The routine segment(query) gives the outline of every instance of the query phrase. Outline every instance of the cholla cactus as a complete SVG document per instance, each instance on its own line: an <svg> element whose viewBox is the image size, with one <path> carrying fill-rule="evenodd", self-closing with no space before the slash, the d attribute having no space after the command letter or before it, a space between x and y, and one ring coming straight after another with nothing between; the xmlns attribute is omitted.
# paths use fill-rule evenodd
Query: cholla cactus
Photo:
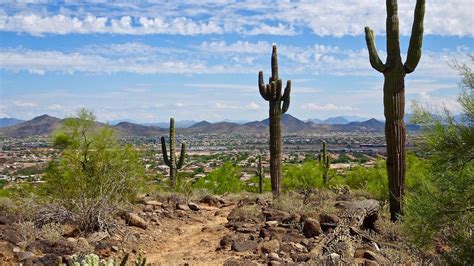
<svg viewBox="0 0 474 266"><path fill-rule="evenodd" d="M328 185L329 181L328 174L330 167L330 156L328 152L327 154L327 146L326 142L323 142L323 146L322 153L321 152L318 156L318 161L322 164L324 168L323 181L325 186Z"/></svg>
<svg viewBox="0 0 474 266"><path fill-rule="evenodd" d="M258 81L260 94L265 100L269 102L269 111L270 151L270 169L272 192L275 198L279 196L281 189L280 185L281 181L281 151L282 147L281 124L282 115L288 110L290 103L291 81L287 81L286 87L283 93L282 82L278 75L277 47L273 44L273 48L271 61L272 75L269 80L269 84L265 84L262 70L259 73L259 77Z"/></svg>
<svg viewBox="0 0 474 266"><path fill-rule="evenodd" d="M399 30L398 7L397 0L386 0L387 18L386 17L387 53L387 58L385 64L380 60L375 44L373 31L368 27L365 28L366 41L369 53L370 63L374 69L384 75L384 112L386 120L385 125L385 135L387 146L387 170L389 182L389 195L391 218L394 222L403 212L406 167L406 154L405 150L406 138L406 131L404 123L405 95L405 76L414 71L420 61L423 35L423 24L425 8L425 0L417 0L414 15L414 19L409 46L405 63L402 62L399 38Z"/></svg>
<svg viewBox="0 0 474 266"><path fill-rule="evenodd" d="M176 178L177 170L182 168L185 159L186 151L186 147L184 143L182 143L180 157L178 163L176 161L176 156L175 151L176 153L175 140L175 135L174 118L170 118L170 155L167 154L165 138L163 136L161 139L162 147L162 151L164 162L170 169L170 178L173 188L176 184Z"/></svg>

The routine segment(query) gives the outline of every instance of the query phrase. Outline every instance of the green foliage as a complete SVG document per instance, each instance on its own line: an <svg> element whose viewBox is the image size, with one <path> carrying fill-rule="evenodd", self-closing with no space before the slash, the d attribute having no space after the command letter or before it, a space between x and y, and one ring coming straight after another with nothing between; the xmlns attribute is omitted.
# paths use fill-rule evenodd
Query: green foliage
<svg viewBox="0 0 474 266"><path fill-rule="evenodd" d="M259 193L259 185L258 187L259 181L259 176L253 176L253 177L246 181L243 189L246 191L255 193ZM263 178L263 192L267 192L271 191L271 183L270 179L266 178Z"/></svg>
<svg viewBox="0 0 474 266"><path fill-rule="evenodd" d="M427 250L437 242L447 244L449 248L444 257L448 264L473 265L472 247L474 246L474 239L472 235L474 220L474 130L473 126L474 118L474 99L472 95L474 88L474 73L468 65L460 65L455 63L454 66L462 76L461 93L458 100L462 108L462 121L456 121L451 113L445 110L443 114L434 116L424 108L417 104L413 105L416 112L413 121L423 126L422 134L425 141L426 151L429 156L428 180L422 183L416 193L410 193L406 203L406 210L404 220L404 228L410 241L417 246ZM474 57L470 57L474 63Z"/></svg>
<svg viewBox="0 0 474 266"><path fill-rule="evenodd" d="M240 167L234 166L231 163L227 162L224 165L214 170L205 177L200 179L194 183L193 188L203 188L208 190L216 194L223 194L227 192L239 192L243 190L244 186L243 182L240 180L241 172Z"/></svg>
<svg viewBox="0 0 474 266"><path fill-rule="evenodd" d="M345 153L341 153L343 154L340 154L336 160L335 159L334 163L350 163L350 159Z"/></svg>
<svg viewBox="0 0 474 266"><path fill-rule="evenodd" d="M78 112L78 118L66 119L63 126L54 136L54 143L63 149L58 160L51 162L46 171L45 182L41 188L41 194L52 201L56 201L78 216L83 230L90 231L104 228L107 214L112 215L117 209L120 204L128 201L135 195L140 186L140 179L143 173L143 167L140 163L138 153L130 146L120 146L116 141L113 130L107 127L99 128L94 127L94 116L90 111L82 110Z"/></svg>
<svg viewBox="0 0 474 266"><path fill-rule="evenodd" d="M350 187L354 189L365 189L377 199L384 201L388 200L388 181L386 168L384 160L378 159L373 167L356 166L350 170L347 174L344 179L344 183Z"/></svg>
<svg viewBox="0 0 474 266"><path fill-rule="evenodd" d="M323 179L324 167L319 163L315 161L309 161L301 164L289 165L284 166L284 176L282 181L283 189L286 192L293 190L303 194L311 193L315 188L322 188L324 184L323 183Z"/></svg>

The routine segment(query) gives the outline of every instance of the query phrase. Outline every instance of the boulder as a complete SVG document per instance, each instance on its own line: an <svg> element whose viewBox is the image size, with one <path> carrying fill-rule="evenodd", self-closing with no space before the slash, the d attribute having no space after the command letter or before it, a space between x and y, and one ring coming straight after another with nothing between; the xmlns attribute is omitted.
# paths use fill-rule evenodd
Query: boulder
<svg viewBox="0 0 474 266"><path fill-rule="evenodd" d="M280 258L278 254L273 252L268 254L268 259L271 261L278 261Z"/></svg>
<svg viewBox="0 0 474 266"><path fill-rule="evenodd" d="M272 239L274 240L267 241L262 243L261 247L261 251L264 253L277 253L280 249L280 242L276 239Z"/></svg>
<svg viewBox="0 0 474 266"><path fill-rule="evenodd" d="M266 221L273 221L284 222L282 221L287 220L292 216L287 212L286 212L278 210L270 209L271 210L267 210L263 211L264 216Z"/></svg>
<svg viewBox="0 0 474 266"><path fill-rule="evenodd" d="M305 222L303 228L303 234L308 238L314 237L319 235L322 234L322 230L318 221L314 219L310 218L307 218Z"/></svg>
<svg viewBox="0 0 474 266"><path fill-rule="evenodd" d="M129 213L127 217L127 221L129 225L144 229L145 231L148 227L148 223L142 218L136 214L132 213Z"/></svg>

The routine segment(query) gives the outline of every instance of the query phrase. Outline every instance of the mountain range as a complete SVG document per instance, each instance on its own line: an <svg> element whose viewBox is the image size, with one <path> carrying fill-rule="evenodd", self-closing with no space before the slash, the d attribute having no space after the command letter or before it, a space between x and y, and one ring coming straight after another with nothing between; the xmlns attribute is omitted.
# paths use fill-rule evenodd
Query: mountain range
<svg viewBox="0 0 474 266"><path fill-rule="evenodd" d="M17 119L13 118L8 118L4 117L6 118L0 118L0 128L6 127L21 123L22 122L24 122L24 120Z"/></svg>
<svg viewBox="0 0 474 266"><path fill-rule="evenodd" d="M378 120L372 118L365 121L355 121L344 124L330 124L316 123L312 121L303 121L289 114L282 115L282 127L285 133L295 133L304 134L320 132L350 132L354 131L365 132L384 132L384 123ZM195 122L194 124L188 127L179 129L181 133L187 133L191 134L195 133L216 134L268 134L269 119L260 121L254 121L241 124L233 122L221 122L213 123L206 121ZM61 125L62 120L48 115L42 115L31 120L25 121L6 127L0 128L0 136L15 137L26 137L38 135L51 135L53 131ZM119 136L157 136L167 134L168 130L168 124L164 124L162 127L154 125L143 125L130 122L120 122L114 125L96 122L96 127L107 126L111 126ZM414 125L407 125L408 130L418 130L419 128ZM330 121L343 121L339 119L334 119Z"/></svg>

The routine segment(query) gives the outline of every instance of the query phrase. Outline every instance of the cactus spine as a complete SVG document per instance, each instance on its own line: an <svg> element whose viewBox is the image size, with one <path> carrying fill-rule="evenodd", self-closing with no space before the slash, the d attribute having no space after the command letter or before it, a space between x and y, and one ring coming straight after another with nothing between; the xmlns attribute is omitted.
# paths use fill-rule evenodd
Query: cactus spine
<svg viewBox="0 0 474 266"><path fill-rule="evenodd" d="M176 156L175 137L174 118L170 118L170 154L168 157L166 146L166 142L164 137L161 137L162 150L164 162L170 169L170 178L172 186L174 187L176 183L176 178L177 170L182 168L185 159L186 147L184 143L181 144L181 151L179 161L180 162L176 163Z"/></svg>
<svg viewBox="0 0 474 266"><path fill-rule="evenodd" d="M385 126L385 134L387 146L387 170L389 182L389 196L391 217L392 221L397 220L398 215L403 215L403 208L406 168L405 152L406 132L404 123L405 93L405 89L404 80L406 75L414 71L421 57L421 53L423 34L423 23L425 7L425 0L417 0L414 15L414 21L406 60L403 64L400 53L398 7L397 0L386 0L387 17L386 22L387 42L387 57L385 65L380 59L376 50L373 31L369 27L365 27L365 33L370 62L373 68L384 75L384 114L386 119Z"/></svg>
<svg viewBox="0 0 474 266"><path fill-rule="evenodd" d="M324 168L323 179L324 185L328 185L329 180L328 175L330 167L330 157L328 152L327 154L327 146L326 142L323 142L323 146L322 153L321 152L318 156L318 161L322 164Z"/></svg>
<svg viewBox="0 0 474 266"><path fill-rule="evenodd" d="M258 157L258 167L256 173L259 178L259 192L260 194L263 193L263 186L264 170L262 164L262 159L260 154Z"/></svg>
<svg viewBox="0 0 474 266"><path fill-rule="evenodd" d="M269 119L270 123L269 127L270 139L270 169L272 193L273 193L274 197L278 197L281 190L280 186L281 180L281 149L282 145L281 128L281 121L282 115L288 110L290 102L291 82L289 79L282 95L282 81L278 75L277 47L273 44L271 63L272 75L269 79L269 84L265 84L262 71L259 72L259 79L258 81L260 94L265 100L269 102Z"/></svg>

